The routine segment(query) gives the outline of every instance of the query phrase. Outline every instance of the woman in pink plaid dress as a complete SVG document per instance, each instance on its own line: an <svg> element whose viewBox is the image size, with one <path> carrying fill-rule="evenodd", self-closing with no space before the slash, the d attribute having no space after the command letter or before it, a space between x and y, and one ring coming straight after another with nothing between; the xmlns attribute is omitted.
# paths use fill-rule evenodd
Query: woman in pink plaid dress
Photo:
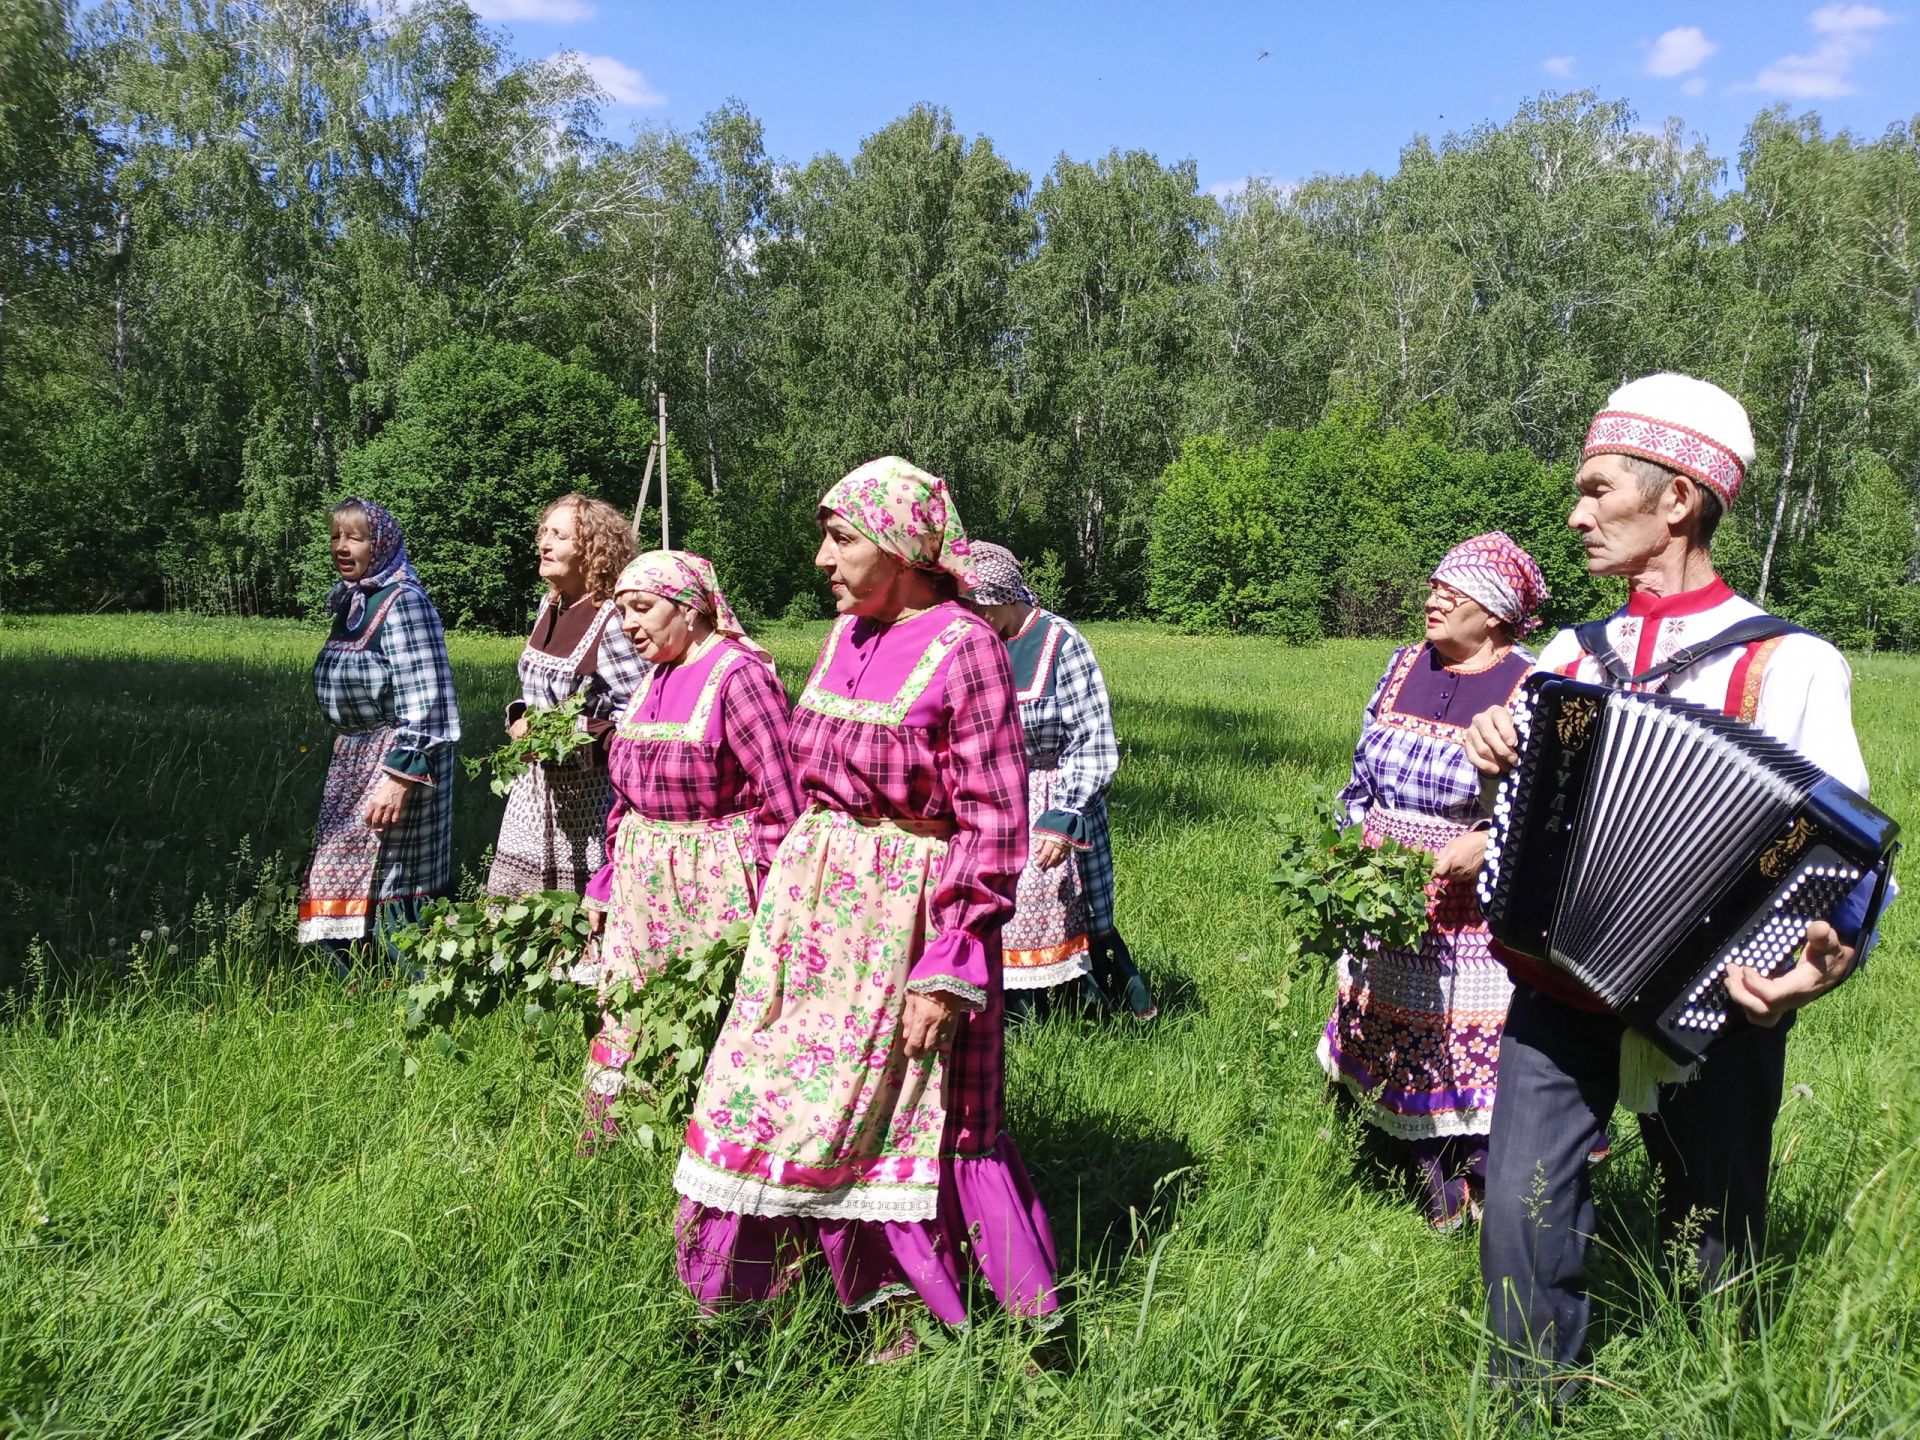
<svg viewBox="0 0 1920 1440"><path fill-rule="evenodd" d="M591 1048L587 1077L588 1132L612 1133L611 1103L627 1083L632 1038L610 998L621 980L638 987L677 953L706 946L734 923L752 917L765 875L798 809L787 756L787 702L768 653L745 636L707 560L688 551L659 550L640 555L625 568L613 587L623 629L647 667L616 723L607 753L613 798L606 824L605 863L586 885L586 901L600 936L603 1025Z"/></svg>
<svg viewBox="0 0 1920 1440"><path fill-rule="evenodd" d="M955 600L974 583L967 540L943 482L894 457L859 467L824 496L820 555L840 612L793 716L789 740L797 785L808 807L781 847L761 902L732 1008L700 1086L678 1170L680 1274L705 1310L773 1294L810 1243L824 1250L842 1305L855 1311L916 1294L940 1320L958 1325L967 1319L966 1274L978 1267L1002 1305L1026 1316L1054 1311L1055 1250L1045 1216L1003 1118L1004 1076L1001 926L1012 910L1028 834L1023 740L1005 646L989 626ZM876 1359L893 1359L913 1347L912 1328L884 1337Z"/></svg>

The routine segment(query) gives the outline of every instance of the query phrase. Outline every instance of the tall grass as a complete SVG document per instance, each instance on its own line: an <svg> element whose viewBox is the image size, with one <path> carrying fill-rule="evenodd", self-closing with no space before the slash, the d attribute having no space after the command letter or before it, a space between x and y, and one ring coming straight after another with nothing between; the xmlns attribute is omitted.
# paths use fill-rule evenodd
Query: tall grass
<svg viewBox="0 0 1920 1440"><path fill-rule="evenodd" d="M1051 1213L1071 1294L1066 1335L1049 1340L991 1311L902 1366L862 1367L868 1322L841 1320L817 1274L773 1310L696 1326L672 1272L668 1162L626 1149L576 1160L576 1071L534 1067L508 1021L473 1026L462 1063L429 1057L406 1079L390 991L345 988L283 950L246 878L296 856L319 792L319 741L304 678L315 636L295 626L117 619L43 622L0 632L15 721L0 742L28 819L8 832L6 874L54 958L72 965L119 937L115 981L21 997L0 1029L0 1433L24 1436L1469 1436L1502 1433L1502 1411L1476 1382L1483 1351L1473 1239L1431 1237L1406 1184L1324 1097L1310 1046L1331 998L1324 975L1280 976L1266 873L1269 817L1307 806L1338 782L1385 647L1183 640L1140 626L1094 627L1127 753L1114 800L1121 923L1167 1006L1155 1027L1056 1016L1025 1032L1011 1050L1009 1116ZM1903 1435L1920 1413L1920 1048L1911 921L1898 907L1870 971L1806 1014L1792 1041L1774 1187L1778 1240L1769 1270L1724 1307L1695 1314L1674 1299L1653 1249L1649 1180L1632 1131L1605 1172L1592 1385L1573 1429L1595 1436ZM1915 813L1919 665L1876 657L1857 662L1857 712L1880 799L1895 815ZM512 641L456 639L454 658L473 747L490 742L511 683ZM459 856L475 869L499 810L478 784L460 792ZM817 629L769 635L790 681L810 656Z"/></svg>

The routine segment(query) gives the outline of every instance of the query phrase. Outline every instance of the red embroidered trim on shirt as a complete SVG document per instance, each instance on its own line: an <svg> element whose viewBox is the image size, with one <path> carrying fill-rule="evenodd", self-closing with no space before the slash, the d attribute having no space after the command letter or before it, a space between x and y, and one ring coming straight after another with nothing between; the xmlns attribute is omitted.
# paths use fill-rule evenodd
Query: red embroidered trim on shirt
<svg viewBox="0 0 1920 1440"><path fill-rule="evenodd" d="M1716 574L1711 582L1695 589L1672 595L1658 596L1640 592L1630 594L1626 610L1626 615L1661 620L1702 613L1737 597L1735 592Z"/></svg>

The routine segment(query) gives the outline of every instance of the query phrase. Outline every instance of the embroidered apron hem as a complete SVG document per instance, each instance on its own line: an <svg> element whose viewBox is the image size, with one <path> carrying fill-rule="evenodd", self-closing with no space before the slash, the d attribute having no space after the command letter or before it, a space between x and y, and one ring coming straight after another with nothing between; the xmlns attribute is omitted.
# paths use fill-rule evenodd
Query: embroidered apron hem
<svg viewBox="0 0 1920 1440"><path fill-rule="evenodd" d="M684 1197L716 1211L745 1215L865 1221L930 1221L937 1218L938 1183L890 1183L856 1179L828 1191L782 1186L715 1166L688 1151L683 1151L674 1178L675 1189Z"/></svg>

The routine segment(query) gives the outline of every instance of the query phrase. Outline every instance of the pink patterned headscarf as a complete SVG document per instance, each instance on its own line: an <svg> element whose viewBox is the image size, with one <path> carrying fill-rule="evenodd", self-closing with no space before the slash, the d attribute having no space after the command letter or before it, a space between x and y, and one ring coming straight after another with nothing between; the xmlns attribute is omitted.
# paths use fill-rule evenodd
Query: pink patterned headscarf
<svg viewBox="0 0 1920 1440"><path fill-rule="evenodd" d="M847 474L824 495L819 508L840 516L884 551L912 567L943 571L955 578L963 594L975 588L976 576L969 541L944 481L921 470L900 457L890 456L870 461Z"/></svg>
<svg viewBox="0 0 1920 1440"><path fill-rule="evenodd" d="M639 555L625 567L615 584L614 594L637 593L656 595L698 611L711 620L716 631L739 642L743 647L771 665L774 657L747 635L720 588L711 561L691 552L676 550L652 550Z"/></svg>
<svg viewBox="0 0 1920 1440"><path fill-rule="evenodd" d="M1430 578L1458 590L1522 634L1529 633L1541 624L1536 613L1550 596L1542 572L1529 553L1503 532L1497 531L1476 536L1452 548L1434 569Z"/></svg>

